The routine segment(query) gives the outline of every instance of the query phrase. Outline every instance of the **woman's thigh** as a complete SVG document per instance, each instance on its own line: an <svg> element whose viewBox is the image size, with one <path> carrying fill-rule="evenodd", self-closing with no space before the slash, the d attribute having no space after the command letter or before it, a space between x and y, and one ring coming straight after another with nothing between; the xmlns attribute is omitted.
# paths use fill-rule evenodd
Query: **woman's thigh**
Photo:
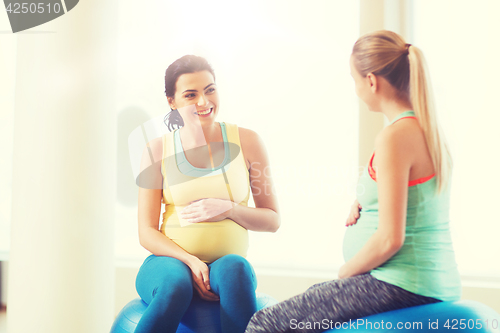
<svg viewBox="0 0 500 333"><path fill-rule="evenodd" d="M325 320L333 322L343 322L378 313L424 304L439 302L439 300L414 294L396 286L377 280L369 274L365 274L345 279L328 281L312 286L305 292L256 313L252 318L247 328L247 333L254 332L320 332L325 329L297 329L297 327L306 327Z"/></svg>
<svg viewBox="0 0 500 333"><path fill-rule="evenodd" d="M191 272L188 266L181 261L177 259L170 257L150 255L143 263L138 273L136 280L136 288L139 295L146 303L150 303L157 293L172 293L189 296L192 296L192 279Z"/></svg>

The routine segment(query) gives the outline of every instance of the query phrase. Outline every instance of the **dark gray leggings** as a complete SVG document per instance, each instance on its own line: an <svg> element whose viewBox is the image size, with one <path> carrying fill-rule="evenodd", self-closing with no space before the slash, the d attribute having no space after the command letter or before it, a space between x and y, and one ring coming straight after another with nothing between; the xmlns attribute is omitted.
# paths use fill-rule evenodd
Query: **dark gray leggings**
<svg viewBox="0 0 500 333"><path fill-rule="evenodd" d="M369 274L364 274L349 278L324 282L312 286L305 292L275 305L256 312L251 319L246 329L245 333L263 332L267 333L284 332L305 332L312 333L321 332L326 330L318 324L316 328L312 328L314 323L320 323L325 320L340 323L383 312L414 306L439 302L440 300L415 294L396 286L376 279Z"/></svg>

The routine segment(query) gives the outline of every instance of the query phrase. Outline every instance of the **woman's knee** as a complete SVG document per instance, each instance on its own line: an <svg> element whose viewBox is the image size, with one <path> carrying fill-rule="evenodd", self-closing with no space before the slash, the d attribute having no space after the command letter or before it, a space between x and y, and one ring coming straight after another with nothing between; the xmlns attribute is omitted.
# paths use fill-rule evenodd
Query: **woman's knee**
<svg viewBox="0 0 500 333"><path fill-rule="evenodd" d="M211 285L213 281L217 285L228 283L235 285L241 284L248 285L255 290L257 282L254 271L250 263L244 258L235 254L231 254L223 257L214 262L211 266L210 275Z"/></svg>
<svg viewBox="0 0 500 333"><path fill-rule="evenodd" d="M232 274L253 273L253 269L250 263L246 259L239 255L233 254L229 254L217 260L218 268L226 274Z"/></svg>
<svg viewBox="0 0 500 333"><path fill-rule="evenodd" d="M158 256L142 265L136 280L136 287L139 294L145 302L150 303L152 299L158 297L167 301L170 299L178 301L186 299L191 300L192 296L192 281L190 268L178 259L167 257L162 257Z"/></svg>

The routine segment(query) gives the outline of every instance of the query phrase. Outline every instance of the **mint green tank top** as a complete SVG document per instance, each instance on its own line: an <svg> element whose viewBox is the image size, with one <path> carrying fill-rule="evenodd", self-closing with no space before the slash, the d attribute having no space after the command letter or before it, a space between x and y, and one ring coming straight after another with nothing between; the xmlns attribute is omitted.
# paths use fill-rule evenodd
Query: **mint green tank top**
<svg viewBox="0 0 500 333"><path fill-rule="evenodd" d="M382 265L372 270L370 274L379 280L392 284L419 295L431 297L445 301L455 301L461 298L461 285L453 248L449 227L449 217L450 187L443 191L438 195L434 193L437 185L435 176L425 181L408 187L408 199L405 238L404 244L398 252ZM357 198L362 207L360 217L355 225L347 228L343 243L344 260L348 261L358 252L377 229L379 217L378 210L378 191L376 181L371 178L367 166L358 181L358 188L363 189ZM391 124L404 117L415 117L414 111L406 111L396 117Z"/></svg>

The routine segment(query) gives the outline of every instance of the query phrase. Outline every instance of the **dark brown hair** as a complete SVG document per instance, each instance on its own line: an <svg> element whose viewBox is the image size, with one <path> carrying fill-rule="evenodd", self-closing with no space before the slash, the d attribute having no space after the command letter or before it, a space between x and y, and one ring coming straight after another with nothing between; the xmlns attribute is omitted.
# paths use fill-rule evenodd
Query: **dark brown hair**
<svg viewBox="0 0 500 333"><path fill-rule="evenodd" d="M206 70L212 74L215 80L214 70L204 57L192 55L185 55L172 63L167 69L165 75L165 93L167 97L174 98L176 90L176 82L181 75L189 73L194 73ZM185 126L183 120L178 110L171 110L165 117L164 122L169 130L172 131L175 125L178 128Z"/></svg>

